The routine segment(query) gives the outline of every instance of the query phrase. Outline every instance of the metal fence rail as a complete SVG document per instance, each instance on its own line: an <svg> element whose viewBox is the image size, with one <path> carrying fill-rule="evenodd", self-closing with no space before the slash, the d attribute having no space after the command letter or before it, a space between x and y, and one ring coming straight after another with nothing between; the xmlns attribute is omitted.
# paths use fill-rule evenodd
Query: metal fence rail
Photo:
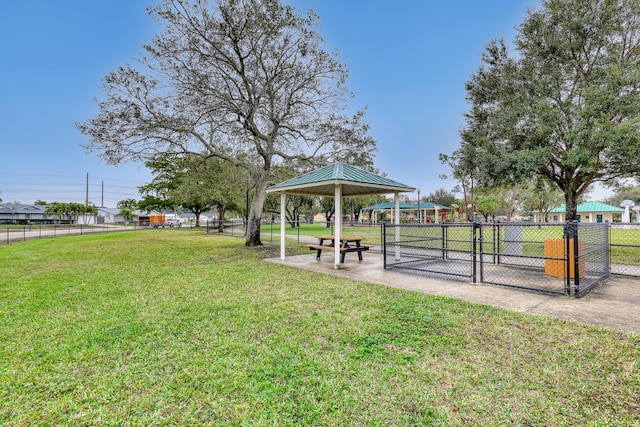
<svg viewBox="0 0 640 427"><path fill-rule="evenodd" d="M581 224L575 222L564 225L535 223L464 223L458 224L384 225L384 268L406 270L428 276L469 280L474 283L485 283L553 294L584 296L607 278L610 272L608 224Z"/></svg>

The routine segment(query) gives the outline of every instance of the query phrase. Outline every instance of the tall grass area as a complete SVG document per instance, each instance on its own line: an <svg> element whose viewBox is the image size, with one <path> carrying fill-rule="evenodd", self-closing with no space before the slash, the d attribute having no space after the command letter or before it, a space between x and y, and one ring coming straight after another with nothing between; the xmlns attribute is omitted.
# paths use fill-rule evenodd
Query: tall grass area
<svg viewBox="0 0 640 427"><path fill-rule="evenodd" d="M278 255L278 246L246 249L240 239L183 230L159 230L38 240L0 247L0 425L16 426L39 425L249 425L254 426L319 425L339 426L350 425L640 425L640 336L539 316L531 316L448 298L430 296L267 263L262 258ZM303 246L299 252L314 257Z"/></svg>

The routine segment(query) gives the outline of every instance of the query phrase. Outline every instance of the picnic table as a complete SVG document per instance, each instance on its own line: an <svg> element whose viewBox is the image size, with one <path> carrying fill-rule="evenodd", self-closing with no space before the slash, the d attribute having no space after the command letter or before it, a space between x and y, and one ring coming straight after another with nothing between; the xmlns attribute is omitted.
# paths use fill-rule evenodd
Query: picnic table
<svg viewBox="0 0 640 427"><path fill-rule="evenodd" d="M344 263L344 260L347 253L353 252L357 252L359 261L363 261L362 252L370 249L374 247L373 245L366 245L362 244L362 237L354 237L340 236L340 263ZM309 244L305 245L311 250L316 250L317 254L316 259L320 260L322 250L328 250L335 251L335 236L318 236L319 244Z"/></svg>

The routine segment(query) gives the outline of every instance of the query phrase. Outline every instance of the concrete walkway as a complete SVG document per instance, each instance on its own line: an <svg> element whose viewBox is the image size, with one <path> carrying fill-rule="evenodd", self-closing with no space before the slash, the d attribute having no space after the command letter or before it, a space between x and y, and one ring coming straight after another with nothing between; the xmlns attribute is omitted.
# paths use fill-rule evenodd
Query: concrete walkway
<svg viewBox="0 0 640 427"><path fill-rule="evenodd" d="M334 269L334 253L323 254L320 260L316 260L316 253L310 251L309 255L289 256L283 261L278 258L267 259L270 262L279 263L293 267L389 286L420 292L430 295L448 296L471 302L490 305L529 314L546 315L632 333L640 334L640 279L612 276L609 280L581 299L530 292L490 285L476 284L422 277L383 269L383 256L374 252L365 252L363 261L358 263L357 256L347 256L342 268Z"/></svg>

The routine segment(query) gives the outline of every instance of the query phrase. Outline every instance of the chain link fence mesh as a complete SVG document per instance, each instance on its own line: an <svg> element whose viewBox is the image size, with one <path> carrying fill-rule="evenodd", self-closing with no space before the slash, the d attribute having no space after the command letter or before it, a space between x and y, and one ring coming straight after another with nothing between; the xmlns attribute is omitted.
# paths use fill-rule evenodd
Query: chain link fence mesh
<svg viewBox="0 0 640 427"><path fill-rule="evenodd" d="M405 270L414 273L435 277L470 281L474 283L485 283L553 294L584 296L608 277L610 272L609 247L609 224L582 224L576 222L564 224L534 223L464 223L458 224L384 225L384 245L385 268Z"/></svg>
<svg viewBox="0 0 640 427"><path fill-rule="evenodd" d="M631 224L610 224L610 237L611 273L615 275L626 276L640 277L640 224L635 223Z"/></svg>

